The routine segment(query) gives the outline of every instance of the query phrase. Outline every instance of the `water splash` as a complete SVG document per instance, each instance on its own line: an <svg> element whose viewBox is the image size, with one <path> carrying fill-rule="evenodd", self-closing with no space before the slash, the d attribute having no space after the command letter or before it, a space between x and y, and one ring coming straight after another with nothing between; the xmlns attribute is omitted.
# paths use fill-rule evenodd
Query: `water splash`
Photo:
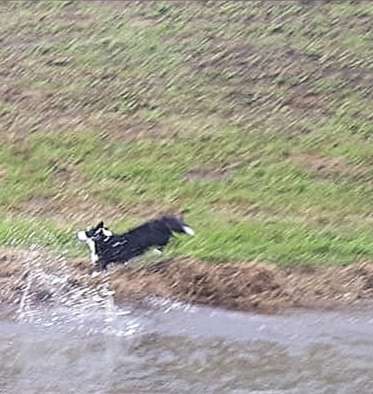
<svg viewBox="0 0 373 394"><path fill-rule="evenodd" d="M111 287L108 275L102 275L99 281L95 281L95 285L89 285L90 276L86 274L79 274L79 279L63 256L47 256L34 247L23 261L24 276L22 276L23 284L16 317L17 321L35 324L46 328L51 327L55 330L60 330L72 332L76 331L83 332L87 335L99 334L121 336L131 336L141 332L141 322L133 314L133 310L129 307L117 307L114 302L114 293Z"/></svg>
<svg viewBox="0 0 373 394"><path fill-rule="evenodd" d="M192 312L192 314L195 310L195 307L193 305L183 302L174 300L167 298L152 296L153 297L148 297L146 301L149 306L152 307L158 308L162 310L162 312L166 314L172 311L177 311Z"/></svg>

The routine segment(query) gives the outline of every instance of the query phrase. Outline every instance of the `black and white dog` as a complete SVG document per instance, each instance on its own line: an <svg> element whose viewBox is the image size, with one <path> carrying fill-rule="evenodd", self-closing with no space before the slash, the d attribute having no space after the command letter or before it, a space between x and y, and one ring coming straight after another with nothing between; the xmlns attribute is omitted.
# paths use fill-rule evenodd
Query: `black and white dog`
<svg viewBox="0 0 373 394"><path fill-rule="evenodd" d="M181 219L174 216L164 216L162 217L145 223L122 234L114 234L101 222L96 226L86 231L79 231L77 234L78 239L88 245L91 253L91 261L102 270L106 269L107 265L111 263L124 263L135 257L142 255L148 250L152 248L161 250L167 245L174 233L182 233L190 235L194 235L194 230Z"/></svg>

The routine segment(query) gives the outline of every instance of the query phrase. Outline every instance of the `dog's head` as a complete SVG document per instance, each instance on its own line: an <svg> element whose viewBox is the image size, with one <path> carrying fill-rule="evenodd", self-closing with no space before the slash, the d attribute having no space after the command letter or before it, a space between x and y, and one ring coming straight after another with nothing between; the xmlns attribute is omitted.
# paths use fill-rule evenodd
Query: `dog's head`
<svg viewBox="0 0 373 394"><path fill-rule="evenodd" d="M96 226L86 230L87 231L80 231L77 233L77 237L80 241L85 242L89 241L90 240L97 242L97 241L104 240L113 235L113 233L106 227L105 226L103 221L100 221Z"/></svg>
<svg viewBox="0 0 373 394"><path fill-rule="evenodd" d="M171 231L177 233L182 233L187 234L193 236L195 233L193 229L188 225L185 222L182 217L170 216L163 216L161 220L162 220Z"/></svg>

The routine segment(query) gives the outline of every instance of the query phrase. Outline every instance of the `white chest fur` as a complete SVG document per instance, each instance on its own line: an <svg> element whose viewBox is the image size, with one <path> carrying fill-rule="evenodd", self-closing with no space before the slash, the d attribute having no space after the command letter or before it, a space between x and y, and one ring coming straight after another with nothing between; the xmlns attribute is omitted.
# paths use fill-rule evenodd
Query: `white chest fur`
<svg viewBox="0 0 373 394"><path fill-rule="evenodd" d="M96 263L98 260L98 254L97 256L96 251L95 242L93 240L89 239L87 239L86 242L90 250L91 254L91 261L92 263Z"/></svg>
<svg viewBox="0 0 373 394"><path fill-rule="evenodd" d="M91 253L91 261L92 263L96 263L98 260L98 255L96 254L96 250L95 243L93 240L88 237L84 231L80 231L77 235L79 240L85 242L87 245Z"/></svg>

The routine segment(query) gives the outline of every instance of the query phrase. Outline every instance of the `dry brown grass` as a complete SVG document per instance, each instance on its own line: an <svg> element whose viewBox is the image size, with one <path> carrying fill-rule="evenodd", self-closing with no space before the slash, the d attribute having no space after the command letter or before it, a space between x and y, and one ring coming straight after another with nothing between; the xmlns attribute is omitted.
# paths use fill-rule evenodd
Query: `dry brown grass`
<svg viewBox="0 0 373 394"><path fill-rule="evenodd" d="M336 308L354 304L373 298L373 266L369 264L360 264L348 267L310 268L294 268L282 269L275 266L252 263L242 264L211 265L190 259L177 259L149 265L127 268L123 266L111 267L108 276L117 303L126 302L144 302L147 298L155 296L191 303L244 311L255 311L269 313L297 307L312 308ZM0 275L1 290L0 295L1 302L18 303L26 285L25 279L33 265L24 266L24 262L30 251L3 250L0 255L1 264ZM97 287L104 279L103 275L92 277L90 264L83 260L68 261L72 286ZM47 260L46 270L57 274L60 268L59 262L50 256L40 254L36 257ZM42 289L43 299L49 299L45 296L46 290ZM35 298L41 295L36 291Z"/></svg>

